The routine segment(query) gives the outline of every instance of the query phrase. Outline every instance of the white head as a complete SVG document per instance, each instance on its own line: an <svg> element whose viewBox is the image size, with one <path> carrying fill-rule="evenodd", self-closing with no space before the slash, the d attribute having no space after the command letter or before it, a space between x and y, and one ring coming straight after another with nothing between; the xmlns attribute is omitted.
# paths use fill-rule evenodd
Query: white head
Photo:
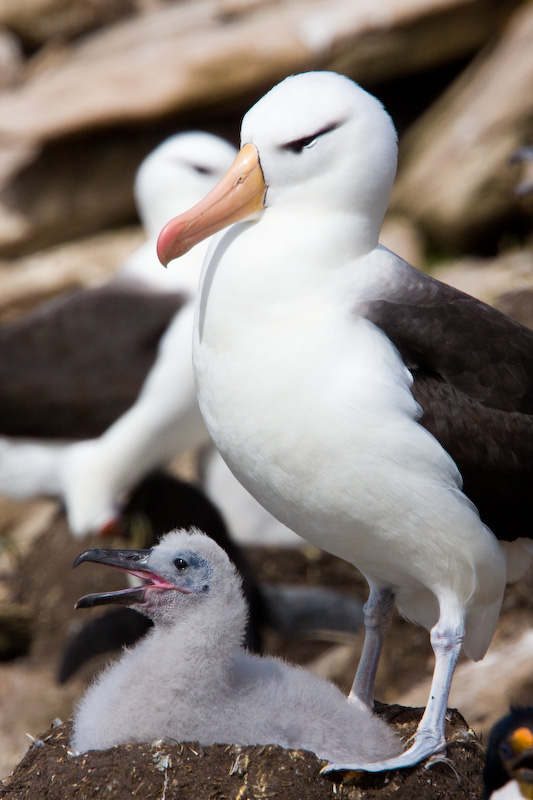
<svg viewBox="0 0 533 800"><path fill-rule="evenodd" d="M234 159L237 151L230 143L219 137L202 131L192 131L176 134L166 139L144 159L137 172L134 187L135 202L142 223L149 238L155 238L169 218L199 201L216 183L224 174Z"/></svg>
<svg viewBox="0 0 533 800"><path fill-rule="evenodd" d="M253 143L257 148L266 186L265 206L282 203L294 196L300 205L316 199L329 207L340 206L351 211L371 208L379 208L380 222L386 209L396 170L397 156L397 138L393 123L380 101L345 76L330 72L308 72L289 77L274 87L246 113L241 126L241 144Z"/></svg>
<svg viewBox="0 0 533 800"><path fill-rule="evenodd" d="M87 595L77 602L76 607L83 608L112 603L130 606L141 612L159 624L173 624L191 609L213 605L226 609L231 616L241 615L243 625L246 614L246 606L241 589L241 583L236 569L223 549L207 535L194 529L173 531L162 538L156 547L146 550L132 550L96 549L85 551L74 561L74 567L85 561L102 563L128 573L145 581L142 585L120 591Z"/></svg>
<svg viewBox="0 0 533 800"><path fill-rule="evenodd" d="M158 245L159 257L163 264L181 255L204 238L233 223L272 207L302 215L312 210L320 215L338 210L364 234L363 248L376 246L395 174L397 158L397 138L393 123L380 102L348 78L332 72L309 72L289 77L273 88L248 111L243 120L241 132L242 148L229 171L207 197L193 208L168 223L160 234Z"/></svg>

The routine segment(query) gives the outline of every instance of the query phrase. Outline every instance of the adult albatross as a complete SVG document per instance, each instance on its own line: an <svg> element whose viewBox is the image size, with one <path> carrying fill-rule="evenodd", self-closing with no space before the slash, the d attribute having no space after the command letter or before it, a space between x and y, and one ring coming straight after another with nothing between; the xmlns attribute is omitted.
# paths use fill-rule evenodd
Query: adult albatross
<svg viewBox="0 0 533 800"><path fill-rule="evenodd" d="M156 239L162 225L172 216L200 200L224 174L238 151L228 142L207 132L189 131L169 137L144 159L136 174L134 195L147 240L123 263L115 278L102 287L81 291L54 301L0 331L0 493L26 498L43 493L62 498L73 535L112 529L129 494L143 477L188 449L203 447L203 484L211 498L220 507L231 530L238 538L265 539L293 544L298 538L278 523L241 488L213 448L198 408L191 359L194 300L207 242L187 253L187 269L164 270L156 256Z"/></svg>
<svg viewBox="0 0 533 800"><path fill-rule="evenodd" d="M411 747L398 757L374 763L333 763L327 769L363 769L373 771L410 766L445 748L444 723L450 684L461 649L472 659L483 658L498 620L506 579L516 579L529 565L532 507L533 333L486 305L419 272L377 242L396 168L396 132L382 104L346 77L331 72L312 72L289 77L264 96L244 117L241 134L243 148L225 178L200 204L166 224L159 238L158 253L165 264L206 236L236 222L212 242L198 292L194 340L194 363L201 410L215 444L239 480L275 516L306 539L356 565L369 582L370 594L365 610L366 640L351 693L371 707L376 669L394 604L404 616L429 630L436 664L428 704Z"/></svg>
<svg viewBox="0 0 533 800"><path fill-rule="evenodd" d="M124 496L150 469L166 463L187 448L210 442L197 407L191 364L192 306L206 246L190 251L186 271L162 269L156 255L156 239L162 224L171 216L201 199L217 183L237 153L231 143L203 131L189 131L170 136L145 158L136 173L133 193L147 240L124 261L114 278L101 287L79 291L57 299L0 330L0 492L22 498L43 494L59 496L64 502L73 534L82 535L105 526L118 515Z"/></svg>

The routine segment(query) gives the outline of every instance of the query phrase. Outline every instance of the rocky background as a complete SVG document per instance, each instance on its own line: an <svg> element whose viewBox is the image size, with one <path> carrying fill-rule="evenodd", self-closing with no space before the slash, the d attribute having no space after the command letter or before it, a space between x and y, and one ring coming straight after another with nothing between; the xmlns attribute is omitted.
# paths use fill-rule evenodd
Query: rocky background
<svg viewBox="0 0 533 800"><path fill-rule="evenodd" d="M5 324L61 292L105 282L142 239L133 206L132 180L140 160L169 133L195 128L210 130L237 142L241 116L269 87L290 73L311 69L331 69L346 73L384 101L400 134L400 166L382 241L417 266L497 306L526 325L533 326L533 166L520 158L520 149L533 143L533 2L491 0L0 0L0 324ZM0 776L7 776L29 744L26 733L36 738L57 717L66 720L90 673L60 688L54 674L62 642L73 624L72 602L88 588L70 575L71 559L91 542L73 542L53 502L16 503L0 497ZM510 591L495 641L484 663L460 666L451 698L479 736L515 701L532 702L530 579ZM397 619L380 678L380 699L423 705L432 663L426 634ZM65 732L52 735L50 749L34 745L19 768L26 775L24 787L8 778L0 797L43 797L36 774L59 787L57 797L91 797L94 763L63 774ZM338 584L347 567L308 549L290 559L257 551L253 557L262 578ZM349 686L360 641L271 646ZM205 797L330 797L334 785L318 777L313 764L309 786L286 783L285 789L242 778ZM113 758L128 772L134 754L137 771L149 760L151 771L137 797L173 797L180 775L153 767L153 756L126 749ZM407 770L394 781L412 797L440 797L429 772ZM334 787L346 797L387 797L385 779L358 788ZM480 796L475 777L464 772L460 797ZM364 588L351 570L345 588L364 597ZM114 781L106 796L126 797L123 781ZM83 793L74 795L76 773L84 783ZM445 796L455 797L450 783Z"/></svg>

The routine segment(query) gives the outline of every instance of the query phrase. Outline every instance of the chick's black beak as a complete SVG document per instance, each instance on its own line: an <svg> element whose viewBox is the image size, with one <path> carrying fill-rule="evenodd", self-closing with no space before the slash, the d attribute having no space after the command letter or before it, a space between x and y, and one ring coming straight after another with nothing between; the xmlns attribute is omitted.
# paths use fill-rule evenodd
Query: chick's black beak
<svg viewBox="0 0 533 800"><path fill-rule="evenodd" d="M135 571L142 571L146 567L146 563L151 552L151 549L131 550L95 548L81 553L75 560L72 568L76 568L80 563L90 561L88 562L102 563L128 572Z"/></svg>
<svg viewBox="0 0 533 800"><path fill-rule="evenodd" d="M145 602L146 585L153 585L154 574L147 568L146 564L151 550L126 550L97 548L81 553L74 562L73 569L83 562L92 562L104 564L128 573L147 581L144 585L111 592L90 594L84 596L77 601L75 608L87 608L99 605L108 604L134 605Z"/></svg>

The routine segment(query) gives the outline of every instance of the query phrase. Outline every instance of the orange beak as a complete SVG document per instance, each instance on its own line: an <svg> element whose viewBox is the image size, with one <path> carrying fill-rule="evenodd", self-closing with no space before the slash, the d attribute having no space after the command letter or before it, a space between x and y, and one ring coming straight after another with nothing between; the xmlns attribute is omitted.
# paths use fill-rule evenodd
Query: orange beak
<svg viewBox="0 0 533 800"><path fill-rule="evenodd" d="M158 237L157 252L160 261L165 267L172 260L184 254L201 241L233 223L244 219L260 211L264 206L263 202L266 188L257 150L253 144L247 144L241 148L232 165L223 177L207 196L191 209L176 217L166 224Z"/></svg>
<svg viewBox="0 0 533 800"><path fill-rule="evenodd" d="M515 730L510 738L510 743L515 754L518 755L522 754L524 751L533 749L533 733L528 727L523 727Z"/></svg>

